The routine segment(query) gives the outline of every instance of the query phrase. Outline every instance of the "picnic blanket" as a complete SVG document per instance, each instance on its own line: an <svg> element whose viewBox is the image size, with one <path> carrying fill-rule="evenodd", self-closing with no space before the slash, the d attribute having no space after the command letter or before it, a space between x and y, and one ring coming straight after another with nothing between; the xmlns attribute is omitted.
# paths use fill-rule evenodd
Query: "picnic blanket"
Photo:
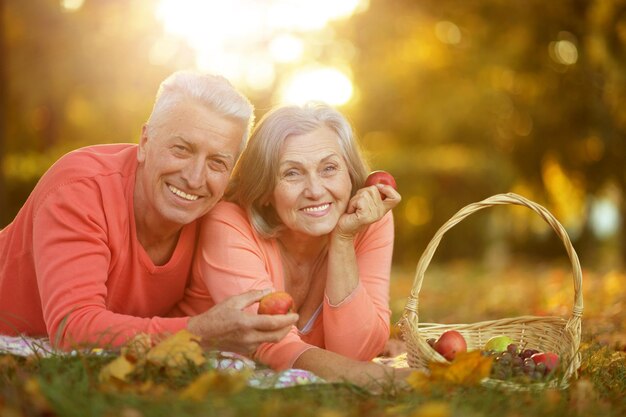
<svg viewBox="0 0 626 417"><path fill-rule="evenodd" d="M257 363L237 353L220 351L210 355L209 363L214 368L219 370L240 371L251 371L251 376L248 380L248 386L261 389L277 389L309 384L322 384L327 382L309 371L298 369L292 369L276 372ZM36 355L40 357L46 357L54 355L78 355L78 351L62 352L54 349L47 338L34 338L22 336L12 336L0 335L0 354L10 354L18 356L27 356ZM89 354L106 354L107 352L94 348Z"/></svg>
<svg viewBox="0 0 626 417"><path fill-rule="evenodd" d="M248 380L248 386L261 389L277 389L312 384L325 384L326 381L313 373L302 369L289 369L278 372L257 363L244 356L233 352L215 351L208 355L211 367L218 370L250 372L251 376ZM54 355L76 355L81 352L76 351L66 352L57 350L52 346L47 338L35 338L23 336L14 336L0 335L0 354L10 354L24 357L34 355L41 357L46 357ZM403 368L408 367L406 352L393 357L382 357L374 358L373 362L396 368ZM87 354L108 354L114 352L108 352L101 349L93 349Z"/></svg>

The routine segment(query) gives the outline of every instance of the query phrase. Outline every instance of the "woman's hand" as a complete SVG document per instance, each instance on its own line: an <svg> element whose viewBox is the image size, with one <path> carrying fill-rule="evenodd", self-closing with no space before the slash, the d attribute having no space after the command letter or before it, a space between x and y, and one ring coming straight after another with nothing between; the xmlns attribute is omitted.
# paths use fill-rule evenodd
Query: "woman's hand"
<svg viewBox="0 0 626 417"><path fill-rule="evenodd" d="M355 235L367 226L379 220L390 210L397 206L401 199L400 195L391 185L378 184L359 189L355 195L350 199L345 213L339 219L338 223L333 232L336 236L348 239L353 239Z"/></svg>
<svg viewBox="0 0 626 417"><path fill-rule="evenodd" d="M327 350L319 348L314 348L306 351L300 355L294 364L294 368L308 370L330 382L350 382L367 389L374 394L381 393L385 390L408 390L409 386L405 379L416 370L412 368L393 368L369 361L357 361Z"/></svg>
<svg viewBox="0 0 626 417"><path fill-rule="evenodd" d="M256 315L242 310L260 300L268 291L262 291L251 291L238 295L229 298L203 313L190 318L187 326L189 331L202 338L201 344L206 348L217 349L236 352L248 355L256 351L260 344L266 342L274 343L281 340L298 320L298 315L294 313L282 315Z"/></svg>

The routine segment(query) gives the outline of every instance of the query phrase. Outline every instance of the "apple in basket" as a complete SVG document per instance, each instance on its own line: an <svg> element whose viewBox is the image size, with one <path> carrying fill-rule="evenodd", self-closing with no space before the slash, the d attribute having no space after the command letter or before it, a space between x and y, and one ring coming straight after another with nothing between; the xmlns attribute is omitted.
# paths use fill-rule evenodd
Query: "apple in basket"
<svg viewBox="0 0 626 417"><path fill-rule="evenodd" d="M531 356L531 358L536 365L543 363L546 369L546 373L550 373L556 368L558 367L559 361L559 357L556 353L550 352L542 352L540 353L536 353Z"/></svg>
<svg viewBox="0 0 626 417"><path fill-rule="evenodd" d="M267 314L269 315L286 314L293 311L294 300L287 292L281 291L277 291L263 296L259 302L258 314Z"/></svg>
<svg viewBox="0 0 626 417"><path fill-rule="evenodd" d="M367 178L364 185L367 187L370 186L380 184L388 185L392 186L396 191L397 189L396 181L393 176L389 173L381 170L377 170L370 173ZM380 192L382 199L386 197Z"/></svg>
<svg viewBox="0 0 626 417"><path fill-rule="evenodd" d="M458 331L452 330L448 330L441 334L441 335L435 342L433 346L435 350L445 358L450 361L454 359L458 353L467 351L467 344L465 338Z"/></svg>
<svg viewBox="0 0 626 417"><path fill-rule="evenodd" d="M486 343L484 347L485 352L486 351L501 352L506 351L509 345L513 343L513 340L509 337L505 335L497 335L499 336L494 336L489 339Z"/></svg>

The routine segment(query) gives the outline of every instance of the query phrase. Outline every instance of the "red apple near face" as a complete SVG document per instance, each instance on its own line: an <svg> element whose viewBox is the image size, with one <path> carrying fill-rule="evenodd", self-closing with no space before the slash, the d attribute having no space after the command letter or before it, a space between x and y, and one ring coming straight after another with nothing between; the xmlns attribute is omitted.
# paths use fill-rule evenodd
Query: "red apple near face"
<svg viewBox="0 0 626 417"><path fill-rule="evenodd" d="M550 352L543 352L537 353L532 355L531 358L537 366L539 363L543 363L545 366L547 374L552 371L558 367L559 361L559 357L556 353Z"/></svg>
<svg viewBox="0 0 626 417"><path fill-rule="evenodd" d="M370 173L365 182L365 187L379 184L383 184L392 186L396 191L397 189L396 181L393 176L389 173L381 170L377 170ZM382 198L386 198L384 194L380 193Z"/></svg>
<svg viewBox="0 0 626 417"><path fill-rule="evenodd" d="M454 359L458 353L467 351L467 344L464 338L458 331L452 330L448 330L441 335L434 345L434 349L445 358L450 361Z"/></svg>
<svg viewBox="0 0 626 417"><path fill-rule="evenodd" d="M288 293L281 291L277 291L264 296L259 302L258 314L267 314L269 315L286 314L293 311L294 300Z"/></svg>

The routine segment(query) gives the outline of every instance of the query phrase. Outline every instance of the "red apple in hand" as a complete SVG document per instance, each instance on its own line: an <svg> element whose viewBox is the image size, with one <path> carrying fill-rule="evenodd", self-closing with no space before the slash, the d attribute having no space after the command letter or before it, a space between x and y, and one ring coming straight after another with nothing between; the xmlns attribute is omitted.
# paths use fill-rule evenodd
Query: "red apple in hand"
<svg viewBox="0 0 626 417"><path fill-rule="evenodd" d="M381 170L377 170L370 173L365 182L365 187L370 186L378 184L383 184L392 186L397 191L397 186L394 177L390 173ZM386 196L381 192L382 199L385 199Z"/></svg>
<svg viewBox="0 0 626 417"><path fill-rule="evenodd" d="M531 360L532 359L536 365L543 363L546 369L546 373L550 373L552 371L558 366L559 362L559 357L556 353L550 352L543 352L541 353L536 353L531 356Z"/></svg>
<svg viewBox="0 0 626 417"><path fill-rule="evenodd" d="M294 300L287 292L277 291L264 296L259 302L258 314L270 314L268 315L286 314L293 311Z"/></svg>
<svg viewBox="0 0 626 417"><path fill-rule="evenodd" d="M467 346L466 342L464 338L458 331L453 330L449 330L444 332L434 344L434 349L445 358L450 361L454 359L459 352L467 352Z"/></svg>

